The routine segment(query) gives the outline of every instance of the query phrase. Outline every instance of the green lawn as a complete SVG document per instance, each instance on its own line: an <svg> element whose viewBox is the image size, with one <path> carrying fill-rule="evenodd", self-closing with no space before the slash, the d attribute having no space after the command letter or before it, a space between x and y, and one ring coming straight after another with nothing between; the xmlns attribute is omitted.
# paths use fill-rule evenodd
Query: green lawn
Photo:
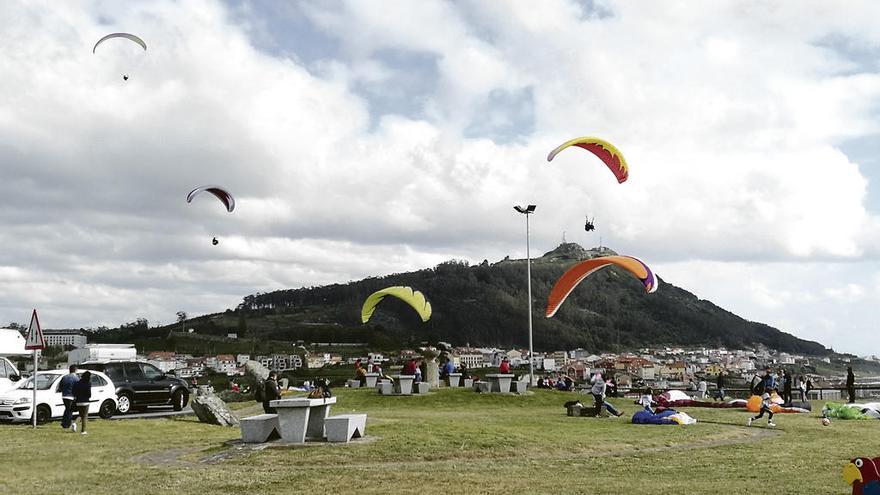
<svg viewBox="0 0 880 495"><path fill-rule="evenodd" d="M850 494L840 471L852 456L880 456L880 421L836 421L829 427L821 426L817 415L776 415L777 429L744 426L748 414L740 410L687 409L700 423L689 427L633 425L625 418L585 418L565 416L562 403L575 395L545 390L523 397L477 394L465 389L443 389L427 396L382 397L369 390L338 390L338 402L331 413L368 412L367 440L347 445L322 444L296 447L245 448L225 443L238 437L238 430L202 425L191 418L151 420L92 421L88 437L61 432L57 422L33 430L26 426L0 425L5 454L0 473L0 493L248 493L457 493L580 493L603 494L656 493L684 494L749 493ZM253 402L234 405L243 416L258 412ZM636 406L619 399L615 403L630 413Z"/></svg>

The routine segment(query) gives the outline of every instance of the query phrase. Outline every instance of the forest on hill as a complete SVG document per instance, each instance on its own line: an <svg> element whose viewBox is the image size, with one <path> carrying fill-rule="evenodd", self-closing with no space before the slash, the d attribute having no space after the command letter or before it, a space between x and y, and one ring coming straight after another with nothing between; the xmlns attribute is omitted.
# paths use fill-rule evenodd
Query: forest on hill
<svg viewBox="0 0 880 495"><path fill-rule="evenodd" d="M473 265L460 261L447 261L432 268L340 284L274 291L246 296L237 308L186 321L186 326L201 334L224 336L230 332L253 339L314 342L361 342L382 348L398 348L425 341L445 341L454 345L528 347L526 261L507 259ZM607 248L586 250L574 243L565 243L532 262L534 341L536 352L583 347L593 352L622 350L661 345L750 348L760 344L780 351L822 356L832 351L818 343L804 340L764 324L748 321L663 280L657 293L647 294L639 282L615 267L597 271L576 288L554 318L544 318L545 299L556 279L577 260L614 253ZM360 323L362 301L374 291L399 284L423 291L433 306L433 317L424 324L410 307L397 299L385 298L367 326ZM171 324L165 330L156 328L157 335L175 328ZM125 332L116 334L117 339L126 339Z"/></svg>

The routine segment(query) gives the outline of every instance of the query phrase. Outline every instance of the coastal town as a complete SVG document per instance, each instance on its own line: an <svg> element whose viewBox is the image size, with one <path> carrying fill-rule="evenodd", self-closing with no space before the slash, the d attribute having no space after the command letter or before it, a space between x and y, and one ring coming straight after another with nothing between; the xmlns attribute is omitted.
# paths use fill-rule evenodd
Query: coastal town
<svg viewBox="0 0 880 495"><path fill-rule="evenodd" d="M299 353L196 355L166 351L139 353L133 344L88 343L88 333L80 330L46 330L47 344L67 348L65 361L59 355L53 363L43 357L45 365L60 368L87 361L125 359L134 359L151 364L161 371L186 379L202 377L207 372L233 377L245 375L247 362L255 361L267 369L282 372L299 372L299 376L318 375L321 370L352 366L359 361L379 364L387 370L399 368L409 359L427 356L450 360L456 369L465 369L477 374L498 368L505 359L513 372L521 376L528 376L531 363L537 377L556 378L567 377L576 382L586 381L595 373L612 373L620 389L648 387L660 390L698 388L701 381L708 381L713 388L718 375L722 372L728 385L745 387L766 369L790 371L794 375L810 379L814 389L840 387L845 374L844 369L854 357L836 355L819 357L780 352L762 347L747 350L703 347L689 349L682 347L643 348L633 352L613 353L595 353L583 348L550 352L536 352L530 363L528 349L512 348L457 346L442 341L392 352L370 351L361 343L298 343ZM860 360L880 365L878 356L865 356ZM878 381L878 377L864 376L862 382L872 384ZM835 398L831 391L825 398Z"/></svg>

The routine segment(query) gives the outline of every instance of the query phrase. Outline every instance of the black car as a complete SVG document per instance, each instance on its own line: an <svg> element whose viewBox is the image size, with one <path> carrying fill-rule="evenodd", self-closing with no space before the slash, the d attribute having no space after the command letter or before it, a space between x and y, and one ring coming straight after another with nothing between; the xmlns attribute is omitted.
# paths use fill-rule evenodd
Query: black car
<svg viewBox="0 0 880 495"><path fill-rule="evenodd" d="M88 362L77 366L81 369L97 370L105 373L113 382L116 386L117 402L117 411L121 414L125 414L134 409L144 409L148 406L157 405L171 405L175 411L181 410L187 405L189 398L189 392L186 382L179 378L167 375L151 364L131 361L109 361L107 362Z"/></svg>

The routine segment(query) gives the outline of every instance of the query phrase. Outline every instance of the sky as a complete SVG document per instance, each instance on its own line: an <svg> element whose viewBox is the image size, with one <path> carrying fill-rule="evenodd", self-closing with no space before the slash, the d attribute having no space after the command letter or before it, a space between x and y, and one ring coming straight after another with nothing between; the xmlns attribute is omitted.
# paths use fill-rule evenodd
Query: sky
<svg viewBox="0 0 880 495"><path fill-rule="evenodd" d="M38 308L44 328L112 326L146 317L152 324L173 322L177 311L198 315L234 308L249 293L349 281L430 267L452 258L476 263L526 255L524 218L511 208L516 204L537 204L531 223L531 253L549 252L564 238L588 247L601 244L645 260L661 278L744 317L856 355L880 354L874 310L880 299L880 5L871 1L541 1L265 1L41 2L12 0L0 3L0 238L0 321L27 323L32 308ZM545 155L560 143L577 136L599 136L617 145L629 162L630 180L620 185L597 158L579 149L566 150L548 164ZM207 194L185 203L192 187L219 184L237 197L233 214ZM112 39L91 51L96 41L111 32L134 32L149 45L146 51L126 40ZM584 216L594 216L596 232L583 231Z"/></svg>

